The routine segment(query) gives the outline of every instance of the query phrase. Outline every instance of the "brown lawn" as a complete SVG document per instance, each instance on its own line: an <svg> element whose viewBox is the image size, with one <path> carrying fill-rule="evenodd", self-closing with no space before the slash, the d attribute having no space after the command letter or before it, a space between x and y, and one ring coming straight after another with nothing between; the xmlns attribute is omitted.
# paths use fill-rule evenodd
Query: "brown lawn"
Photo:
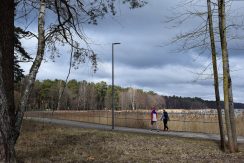
<svg viewBox="0 0 244 163"><path fill-rule="evenodd" d="M16 151L19 162L32 163L43 163L56 162L58 163L67 162L137 162L141 163L156 162L217 162L244 162L244 145L240 145L240 152L232 154L220 151L218 143L213 141L199 140L155 135L143 134L127 133L86 129L71 128L60 126L38 123L30 121L24 121L21 135L16 146Z"/></svg>

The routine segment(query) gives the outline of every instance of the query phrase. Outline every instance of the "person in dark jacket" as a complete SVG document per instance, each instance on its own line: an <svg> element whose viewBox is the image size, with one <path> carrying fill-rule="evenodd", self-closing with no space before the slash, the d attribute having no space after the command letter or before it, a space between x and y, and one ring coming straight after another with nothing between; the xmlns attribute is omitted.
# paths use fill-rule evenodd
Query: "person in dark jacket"
<svg viewBox="0 0 244 163"><path fill-rule="evenodd" d="M164 131L167 130L168 132L169 127L168 129L167 122L169 121L169 117L167 112L164 110L163 109L163 113L160 119L163 120L164 126Z"/></svg>

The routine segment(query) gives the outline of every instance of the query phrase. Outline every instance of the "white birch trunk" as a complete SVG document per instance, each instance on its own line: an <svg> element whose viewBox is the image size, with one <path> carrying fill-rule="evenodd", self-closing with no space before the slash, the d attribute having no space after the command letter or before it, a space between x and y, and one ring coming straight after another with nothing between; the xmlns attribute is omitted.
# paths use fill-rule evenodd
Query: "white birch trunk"
<svg viewBox="0 0 244 163"><path fill-rule="evenodd" d="M38 47L36 56L32 66L29 73L27 77L27 81L25 89L22 97L20 102L20 106L16 116L16 123L15 121L16 130L17 134L19 134L24 114L31 92L32 89L36 78L36 76L43 60L44 53L45 47L45 32L44 28L45 20L45 12L46 4L45 0L40 0L40 6L38 20ZM17 141L17 136L16 139Z"/></svg>

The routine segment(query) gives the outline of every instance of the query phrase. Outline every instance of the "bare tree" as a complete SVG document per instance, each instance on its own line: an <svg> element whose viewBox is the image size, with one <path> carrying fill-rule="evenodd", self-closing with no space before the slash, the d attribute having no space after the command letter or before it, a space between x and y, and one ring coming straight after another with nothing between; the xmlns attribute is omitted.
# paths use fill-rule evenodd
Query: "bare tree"
<svg viewBox="0 0 244 163"><path fill-rule="evenodd" d="M218 7L219 25L219 29L221 45L222 54L223 70L223 79L224 99L225 117L226 125L227 129L228 141L230 152L236 152L238 151L237 140L236 129L235 118L233 101L232 88L232 84L229 67L229 60L227 44L226 30L227 32L226 23L226 17L225 4L225 0L218 0Z"/></svg>
<svg viewBox="0 0 244 163"><path fill-rule="evenodd" d="M128 91L131 103L132 110L135 110L135 104L136 100L135 102L136 91L137 93L136 89L132 88L128 88L130 89Z"/></svg>
<svg viewBox="0 0 244 163"><path fill-rule="evenodd" d="M214 86L215 90L216 106L218 114L218 121L219 123L220 137L221 148L224 152L225 150L225 141L224 126L223 121L221 108L220 103L219 86L218 68L217 67L217 56L216 52L215 39L213 25L212 12L211 5L211 1L209 0L207 0L208 15L209 31L211 45L212 57L213 72L214 76Z"/></svg>
<svg viewBox="0 0 244 163"><path fill-rule="evenodd" d="M224 149L224 137L223 126L219 101L218 80L218 76L216 58L216 54L215 42L221 42L221 47L223 63L224 92L225 110L225 121L227 129L228 140L230 151L233 152L238 150L237 144L237 140L235 120L234 111L232 91L232 85L230 75L228 56L227 43L227 31L225 9L225 1L218 0L218 16L219 24L215 26L217 26L219 30L214 29L214 22L212 18L212 10L210 5L211 1L207 0L208 8L208 12L202 11L194 11L194 12L187 10L186 14L182 14L180 17L182 23L190 18L190 17L194 16L201 17L202 21L199 26L191 32L185 33L180 35L176 37L175 42L183 40L183 49L185 50L195 48L200 49L198 48L203 48L203 50L207 49L211 44L212 58L213 68L215 84L215 94L218 113L220 131L221 139L221 148ZM220 40L215 41L214 35L217 34L220 36ZM194 0L191 0L184 3L188 5L194 2ZM228 27L234 26L238 29L238 24L233 24ZM208 41L208 37L207 33L209 33L209 37L210 42ZM207 20L205 15L207 15L208 21ZM173 20L177 19L177 16L175 19L171 19ZM235 39L233 36L231 39ZM207 23L209 24L207 27Z"/></svg>
<svg viewBox="0 0 244 163"><path fill-rule="evenodd" d="M64 86L61 85L61 81L60 83L60 87L58 100L58 104L56 109L59 110L60 110L61 99L63 95L65 89L67 85L68 81L71 71L72 66L73 52L73 48L71 48L70 58L69 67L68 73L65 80L64 85Z"/></svg>
<svg viewBox="0 0 244 163"><path fill-rule="evenodd" d="M127 90L122 90L119 94L119 100L120 106L122 110L127 110L128 106L128 102L129 104L128 99L128 94ZM109 106L111 106L110 104Z"/></svg>
<svg viewBox="0 0 244 163"><path fill-rule="evenodd" d="M96 59L96 55L90 48L86 41L86 38L82 31L82 24L86 22L97 24L97 18L105 15L110 10L112 14L115 14L114 1L105 1L101 0L99 1L95 1L91 3L87 3L80 0L71 1L53 0L42 0L38 1L26 0L21 0L23 1L18 1L19 5L24 11L24 18L29 19L33 18L31 14L26 14L26 12L36 12L38 9L38 33L37 37L33 32L32 35L37 38L38 42L38 46L36 56L34 60L33 64L27 77L27 82L24 93L21 100L17 114L15 125L17 134L16 135L16 141L19 134L23 116L35 79L44 57L45 49L48 48L51 52L54 58L58 50L56 46L58 43L62 45L65 44L71 48L71 53L73 53L74 60L73 65L75 68L79 64L86 61L86 57L90 59L95 71L97 66ZM45 23L47 17L45 17L47 10L53 14L56 18L57 24L53 23L49 24L47 29ZM134 1L130 1L133 8L139 6L139 4L144 4L144 2L139 0ZM83 44L78 43L83 41ZM78 40L73 38L77 37Z"/></svg>
<svg viewBox="0 0 244 163"><path fill-rule="evenodd" d="M22 98L20 102L19 110L18 110L15 123L16 131L15 139L16 141L19 135L22 122L24 114L24 112L26 108L28 100L30 96L33 85L38 71L44 56L45 46L45 29L44 31L45 19L46 1L44 0L40 0L39 12L38 21L38 37L37 35L38 41L37 54L29 73L27 78L27 82L25 88Z"/></svg>
<svg viewBox="0 0 244 163"><path fill-rule="evenodd" d="M86 101L87 97L86 99L87 95L87 90L86 92L87 88L87 84L88 85L86 81L82 80L84 81L80 82L79 95L78 106L78 110L80 107L84 110L85 110L87 105L87 99Z"/></svg>
<svg viewBox="0 0 244 163"><path fill-rule="evenodd" d="M8 0L0 3L0 62L0 127L0 162L9 162L13 163L16 162L14 147L19 136L24 113L25 109L26 109L33 85L38 71L43 60L45 50L48 45L52 52L57 52L56 43L67 44L74 50L74 55L75 59L74 66L82 62L84 62L87 57L91 60L94 67L96 68L96 56L92 50L87 45L87 48L82 47L73 37L74 34L86 43L86 38L81 31L81 24L87 21L96 24L96 18L107 13L109 8L113 14L115 14L114 5L113 6L114 1L100 1L94 0L94 2L90 4L90 8L86 9L83 1L79 0L72 1L54 0L42 0L38 1L26 0ZM14 98L14 73L13 69L14 63L14 14L15 4L14 2L20 6L15 13L18 13L18 9L22 9L24 15L17 17L27 20L33 21L31 11L38 11L38 35L28 32L33 37L37 38L38 42L37 53L27 78L27 82L26 87L18 108L15 111ZM45 20L46 9L49 9L49 14L52 13L56 16L58 24L50 24L46 31ZM125 0L131 3L132 8L139 6L140 8L140 0Z"/></svg>
<svg viewBox="0 0 244 163"><path fill-rule="evenodd" d="M59 87L58 85L59 89L58 94L58 99L57 110L61 109L60 108L62 95L63 95L64 89L62 82L62 80L59 81Z"/></svg>

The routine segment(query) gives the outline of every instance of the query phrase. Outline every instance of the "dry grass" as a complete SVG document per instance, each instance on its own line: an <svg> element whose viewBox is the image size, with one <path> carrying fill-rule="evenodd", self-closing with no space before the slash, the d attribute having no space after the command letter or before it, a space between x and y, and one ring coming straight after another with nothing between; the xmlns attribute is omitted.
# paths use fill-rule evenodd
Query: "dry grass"
<svg viewBox="0 0 244 163"><path fill-rule="evenodd" d="M55 162L59 163L70 162L136 162L144 163L153 162L243 162L244 158L244 146L240 146L240 152L233 154L227 154L220 151L216 142L211 141L195 140L162 136L143 134L127 133L86 129L69 128L65 127L38 123L30 121L24 121L22 131L16 147L17 156L20 162L31 163L33 162L38 163L44 163Z"/></svg>
<svg viewBox="0 0 244 163"><path fill-rule="evenodd" d="M177 131L203 132L204 133L212 133L219 134L218 118L216 114L210 114L188 113L183 111L181 115L178 109L176 113L174 109L174 113L169 111L170 120L169 125L170 130ZM29 116L44 117L50 117L59 119L63 119L79 121L111 125L112 121L111 115L111 111L100 111L97 110L93 111L55 111L52 115L52 111L28 112L25 114ZM115 112L115 125L124 127L145 128L150 128L150 111L143 111L119 111ZM244 136L244 115L237 117L236 121L237 131L238 135ZM158 125L160 129L163 129L163 125L162 121L158 121Z"/></svg>

